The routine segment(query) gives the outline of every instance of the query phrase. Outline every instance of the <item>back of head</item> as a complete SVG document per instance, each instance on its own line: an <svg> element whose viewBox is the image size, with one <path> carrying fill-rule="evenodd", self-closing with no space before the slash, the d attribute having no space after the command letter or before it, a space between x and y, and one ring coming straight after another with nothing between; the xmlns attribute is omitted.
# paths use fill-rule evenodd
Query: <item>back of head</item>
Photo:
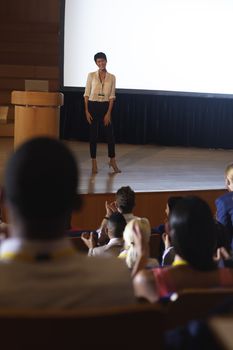
<svg viewBox="0 0 233 350"><path fill-rule="evenodd" d="M108 221L108 227L111 231L113 237L118 238L123 238L123 233L126 225L126 221L124 217L121 213L117 212L115 212L111 214Z"/></svg>
<svg viewBox="0 0 233 350"><path fill-rule="evenodd" d="M176 204L180 201L179 200L183 198L184 197L178 196L173 196L169 197L167 202L169 209L169 213L171 213L171 211L175 208Z"/></svg>
<svg viewBox="0 0 233 350"><path fill-rule="evenodd" d="M119 188L116 194L116 200L117 206L119 209L123 214L132 213L133 209L135 205L135 193L129 186L126 186Z"/></svg>
<svg viewBox="0 0 233 350"><path fill-rule="evenodd" d="M215 265L213 261L213 257L216 246L216 231L213 217L210 209L207 203L203 200L197 197L187 197L180 200L172 211L169 222L170 224L170 231L172 243L174 246L176 253L189 263L194 268L200 270L210 270L215 268Z"/></svg>
<svg viewBox="0 0 233 350"><path fill-rule="evenodd" d="M134 266L137 256L135 247L134 236L133 228L136 223L139 227L141 232L145 239L145 241L149 243L151 232L151 227L149 222L147 218L136 218L132 220L126 225L125 230L123 236L125 243L125 247L127 251L126 263L129 268L132 268Z"/></svg>
<svg viewBox="0 0 233 350"><path fill-rule="evenodd" d="M54 238L47 236L49 230L53 230L57 223L63 224L73 208L77 199L77 206L81 205L79 198L75 196L78 183L78 172L75 159L66 146L58 140L42 137L33 139L20 146L10 158L6 167L5 182L6 199L10 206L25 224L36 230L41 231L40 237L30 237L39 239ZM45 236L43 238L43 231Z"/></svg>

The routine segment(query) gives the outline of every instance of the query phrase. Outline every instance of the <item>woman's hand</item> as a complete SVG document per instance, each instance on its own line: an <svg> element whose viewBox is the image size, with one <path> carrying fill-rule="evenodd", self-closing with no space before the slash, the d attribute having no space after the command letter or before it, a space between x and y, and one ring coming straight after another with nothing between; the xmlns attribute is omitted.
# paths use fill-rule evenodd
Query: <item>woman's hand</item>
<svg viewBox="0 0 233 350"><path fill-rule="evenodd" d="M118 211L117 206L116 208L116 203L115 201L110 203L109 204L106 200L105 205L106 213L106 217L110 217L111 214Z"/></svg>
<svg viewBox="0 0 233 350"><path fill-rule="evenodd" d="M143 234L140 229L139 225L136 223L134 223L133 228L133 233L135 249L137 254L137 256L143 256L147 258L148 258L149 254L148 248L149 248L148 244Z"/></svg>
<svg viewBox="0 0 233 350"><path fill-rule="evenodd" d="M84 112L86 113L86 118L89 124L91 124L93 119L93 118L89 112L89 111Z"/></svg>
<svg viewBox="0 0 233 350"><path fill-rule="evenodd" d="M170 247L171 247L170 237L169 237L168 233L164 232L162 235L163 243L164 241L165 250L169 248Z"/></svg>
<svg viewBox="0 0 233 350"><path fill-rule="evenodd" d="M86 233L82 233L81 238L86 245L89 249L93 249L97 245L95 239L94 240L94 235L92 231L90 234L89 234L85 232Z"/></svg>
<svg viewBox="0 0 233 350"><path fill-rule="evenodd" d="M109 126L107 125L111 124L111 114L110 113L106 113L104 117L104 126Z"/></svg>

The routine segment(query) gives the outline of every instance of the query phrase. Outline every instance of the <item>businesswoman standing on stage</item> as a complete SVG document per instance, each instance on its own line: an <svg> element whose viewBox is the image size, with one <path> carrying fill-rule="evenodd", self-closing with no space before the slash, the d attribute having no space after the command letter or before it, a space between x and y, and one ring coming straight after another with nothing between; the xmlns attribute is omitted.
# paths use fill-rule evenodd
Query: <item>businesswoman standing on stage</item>
<svg viewBox="0 0 233 350"><path fill-rule="evenodd" d="M109 167L111 167L116 174L122 171L117 166L115 159L115 145L113 127L111 120L111 114L115 98L115 76L107 72L106 68L107 60L106 55L100 51L94 57L95 62L99 69L95 72L89 73L88 76L84 95L86 119L90 125L90 153L92 161L92 173L95 174L98 172L96 157L97 144L98 132L99 128L103 128L107 137L109 162Z"/></svg>

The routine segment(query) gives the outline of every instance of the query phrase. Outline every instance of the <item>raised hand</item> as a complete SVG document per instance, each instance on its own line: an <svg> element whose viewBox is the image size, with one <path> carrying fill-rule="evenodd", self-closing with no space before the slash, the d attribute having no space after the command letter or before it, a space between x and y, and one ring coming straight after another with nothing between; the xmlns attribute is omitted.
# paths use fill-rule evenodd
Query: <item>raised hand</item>
<svg viewBox="0 0 233 350"><path fill-rule="evenodd" d="M86 232L84 232L83 234L82 232L81 238L89 249L93 249L96 245L96 242L94 238L94 234L92 231L90 234Z"/></svg>

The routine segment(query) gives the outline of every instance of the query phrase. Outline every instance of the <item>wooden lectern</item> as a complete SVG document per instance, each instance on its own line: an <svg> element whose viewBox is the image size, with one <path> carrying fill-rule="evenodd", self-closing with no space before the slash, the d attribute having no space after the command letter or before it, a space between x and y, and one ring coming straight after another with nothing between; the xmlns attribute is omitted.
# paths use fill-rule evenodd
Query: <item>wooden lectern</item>
<svg viewBox="0 0 233 350"><path fill-rule="evenodd" d="M64 97L62 93L48 92L19 91L18 91L13 91L11 95L11 103L15 105L15 117L14 140L14 147L16 147L23 142L31 138L39 136L48 136L58 138L59 136L60 112L60 108L63 104Z"/></svg>

